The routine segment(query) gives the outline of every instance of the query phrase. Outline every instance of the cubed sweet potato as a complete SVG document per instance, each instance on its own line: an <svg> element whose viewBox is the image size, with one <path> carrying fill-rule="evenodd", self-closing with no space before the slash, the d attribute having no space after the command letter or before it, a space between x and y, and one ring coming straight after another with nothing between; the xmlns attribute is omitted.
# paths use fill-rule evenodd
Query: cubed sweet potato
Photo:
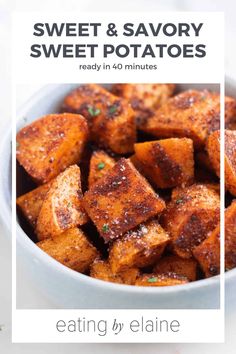
<svg viewBox="0 0 236 354"><path fill-rule="evenodd" d="M181 137L187 137L192 139L196 148L204 147L206 139L210 132L219 129L220 123L220 101L218 93L212 93L206 90L202 91L190 90L181 93L171 98L158 109L153 117L149 118L141 127L142 130L155 136L160 138Z"/></svg>
<svg viewBox="0 0 236 354"><path fill-rule="evenodd" d="M214 276L220 273L220 227L218 224L213 232L211 232L207 239L204 241L197 247L193 251L194 257L197 259L206 277ZM227 271L236 267L236 201L233 201L231 205L225 210L225 267Z"/></svg>
<svg viewBox="0 0 236 354"><path fill-rule="evenodd" d="M227 129L230 129L235 130L236 126L236 102L235 98L225 96L225 125Z"/></svg>
<svg viewBox="0 0 236 354"><path fill-rule="evenodd" d="M85 118L77 114L70 114L53 114L47 115L37 120L20 130L17 135L17 147L16 156L18 161L37 184L42 184L47 182L55 177L69 166L80 162L83 150L88 138L88 127Z"/></svg>
<svg viewBox="0 0 236 354"><path fill-rule="evenodd" d="M209 277L214 276L220 273L220 226L218 225L208 236L201 244L193 249L193 254L194 256L197 260L204 273L205 277Z"/></svg>
<svg viewBox="0 0 236 354"><path fill-rule="evenodd" d="M218 193L220 196L220 183L205 183L205 186L212 189Z"/></svg>
<svg viewBox="0 0 236 354"><path fill-rule="evenodd" d="M183 188L181 187L177 187L173 189L171 193L171 197L172 201L174 199L178 199L179 194L181 200L181 196L183 192ZM220 184L218 183L204 183L204 186L208 188L212 189L218 193L220 196ZM201 184L200 182L199 184Z"/></svg>
<svg viewBox="0 0 236 354"><path fill-rule="evenodd" d="M117 273L112 272L109 262L104 260L96 259L93 263L90 268L90 276L94 278L106 281L117 283L130 285L134 285L134 284L136 280L139 275L139 271L138 268L132 268L128 269L123 272Z"/></svg>
<svg viewBox="0 0 236 354"><path fill-rule="evenodd" d="M87 85L82 85L65 97L62 107L62 111L82 114L87 119L90 129L91 137L99 146L111 149L114 153L123 154L128 153L133 151L133 146L136 139L136 131L134 111L126 100L115 96L102 87L96 84L89 84Z"/></svg>
<svg viewBox="0 0 236 354"><path fill-rule="evenodd" d="M115 165L115 160L108 155L108 154L101 150L99 151L95 151L92 155L90 162L89 178L88 179L89 188L107 173L107 171Z"/></svg>
<svg viewBox="0 0 236 354"><path fill-rule="evenodd" d="M174 273L178 275L186 277L189 281L195 281L197 276L197 262L193 259L185 259L178 257L180 256L172 255L167 255L169 256L165 256L159 260L158 261L152 271L156 274Z"/></svg>
<svg viewBox="0 0 236 354"><path fill-rule="evenodd" d="M236 196L236 131L225 130L225 180L226 188L232 195ZM207 148L210 160L213 166L218 177L220 177L220 131L216 131L210 135L207 141Z"/></svg>
<svg viewBox="0 0 236 354"><path fill-rule="evenodd" d="M169 188L181 185L191 184L194 179L194 167L193 144L192 140L187 138L171 138L157 141L153 141L135 144L135 155L141 164L143 173L156 187L163 188Z"/></svg>
<svg viewBox="0 0 236 354"><path fill-rule="evenodd" d="M214 170L218 177L220 177L220 131L218 130L209 135L206 146L209 158Z"/></svg>
<svg viewBox="0 0 236 354"><path fill-rule="evenodd" d="M225 215L225 267L228 271L229 270L236 267L236 201L235 199L227 209L226 208Z"/></svg>
<svg viewBox="0 0 236 354"><path fill-rule="evenodd" d="M30 224L34 227L36 226L36 222L40 211L44 200L50 188L51 184L51 182L49 182L45 184L40 186L33 190L21 196L16 199L17 206L19 207L23 214Z"/></svg>
<svg viewBox="0 0 236 354"><path fill-rule="evenodd" d="M155 110L166 101L169 97L173 95L176 85L172 84L115 84L112 88L112 92L116 95L124 98L130 102L135 113L137 126L141 125L147 119L153 115Z"/></svg>
<svg viewBox="0 0 236 354"><path fill-rule="evenodd" d="M138 278L135 283L136 286L150 286L155 287L159 286L160 287L165 286L169 286L180 285L188 283L188 279L186 277L178 275L174 273L158 274L153 273L151 274L144 274L139 277Z"/></svg>
<svg viewBox="0 0 236 354"><path fill-rule="evenodd" d="M225 130L225 180L226 188L232 195L236 196L236 131Z"/></svg>
<svg viewBox="0 0 236 354"><path fill-rule="evenodd" d="M169 240L169 236L162 228L159 224L157 220L153 220L140 225L135 229L128 232L122 237L114 241L110 247L109 256L109 260L111 267L112 271L116 273L134 267L138 267L140 268L148 266L153 265L162 254Z"/></svg>
<svg viewBox="0 0 236 354"><path fill-rule="evenodd" d="M183 258L192 258L192 249L200 244L207 236L207 234L215 228L219 221L220 215L220 201L219 194L212 188L205 186L207 185L195 184L189 187L178 189L178 193L174 193L171 202L167 205L167 209L163 213L161 217L161 223L163 227L171 236L171 245L175 254Z"/></svg>
<svg viewBox="0 0 236 354"><path fill-rule="evenodd" d="M39 240L55 237L66 230L86 223L88 219L86 214L82 206L82 195L80 179L80 170L77 164L69 167L52 181L51 186L43 202L38 218L36 228L36 233Z"/></svg>
<svg viewBox="0 0 236 354"><path fill-rule="evenodd" d="M165 207L165 203L153 190L149 184L145 179L135 168L131 162L127 159L122 158L116 163L114 167L107 172L107 174L88 190L84 195L83 204L86 211L96 226L99 232L106 242L115 239L136 226L162 211Z"/></svg>
<svg viewBox="0 0 236 354"><path fill-rule="evenodd" d="M70 268L79 272L83 273L88 271L90 265L99 254L97 250L88 240L82 230L78 228L72 228L57 236L56 238L43 240L37 243L38 246L49 255L61 263Z"/></svg>

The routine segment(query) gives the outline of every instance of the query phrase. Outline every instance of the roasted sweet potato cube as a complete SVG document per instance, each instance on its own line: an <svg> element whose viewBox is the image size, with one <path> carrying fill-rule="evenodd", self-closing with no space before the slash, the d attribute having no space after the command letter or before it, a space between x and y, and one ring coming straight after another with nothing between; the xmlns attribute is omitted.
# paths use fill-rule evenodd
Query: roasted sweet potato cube
<svg viewBox="0 0 236 354"><path fill-rule="evenodd" d="M51 184L51 182L49 182L45 184L40 186L33 190L21 196L16 199L17 206L19 207L23 214L30 224L34 227L36 226L36 222L40 211L44 200L50 188Z"/></svg>
<svg viewBox="0 0 236 354"><path fill-rule="evenodd" d="M205 186L212 189L218 193L220 196L220 183L205 183Z"/></svg>
<svg viewBox="0 0 236 354"><path fill-rule="evenodd" d="M225 130L225 180L226 188L232 195L236 196L236 131ZM216 131L209 136L207 143L207 148L210 160L213 166L218 177L220 176L220 131Z"/></svg>
<svg viewBox="0 0 236 354"><path fill-rule="evenodd" d="M120 272L120 276L124 284L130 285L134 285L136 280L140 274L140 272L138 268L131 268L127 269L122 272Z"/></svg>
<svg viewBox="0 0 236 354"><path fill-rule="evenodd" d="M193 259L185 259L178 257L180 256L172 255L167 255L169 256L165 256L159 260L158 261L152 271L156 274L174 273L180 276L184 276L185 277L190 281L195 281L197 276L197 262Z"/></svg>
<svg viewBox="0 0 236 354"><path fill-rule="evenodd" d="M229 270L236 267L236 201L235 199L227 209L226 208L225 215L225 267L228 271Z"/></svg>
<svg viewBox="0 0 236 354"><path fill-rule="evenodd" d="M227 129L230 129L235 130L236 126L236 102L235 98L225 96L225 125Z"/></svg>
<svg viewBox="0 0 236 354"><path fill-rule="evenodd" d="M206 139L210 132L219 129L220 123L220 101L218 93L212 93L206 90L202 91L190 90L181 93L171 98L158 109L153 117L149 118L142 126L141 129L148 133L160 138L181 137L187 137L192 139L196 148L204 147Z"/></svg>
<svg viewBox="0 0 236 354"><path fill-rule="evenodd" d="M86 211L96 226L99 232L106 242L115 239L136 226L162 211L165 207L165 203L153 190L146 180L135 168L131 162L127 159L122 158L116 163L114 167L107 172L107 174L88 190L84 195L83 204Z"/></svg>
<svg viewBox="0 0 236 354"><path fill-rule="evenodd" d="M217 225L213 232L211 232L207 239L204 241L197 247L193 251L194 257L197 259L206 277L210 277L216 275L220 273L220 227L221 226ZM225 210L225 265L226 271L236 267L236 201L233 201L231 205Z"/></svg>
<svg viewBox="0 0 236 354"><path fill-rule="evenodd" d="M169 240L169 236L162 228L156 220L152 220L140 225L135 229L127 232L124 236L114 241L110 247L109 256L109 261L113 272L119 272L129 268L136 267L140 267L140 268L152 265L159 259L163 252Z"/></svg>
<svg viewBox="0 0 236 354"><path fill-rule="evenodd" d="M196 258L200 265L204 273L205 277L209 277L214 276L220 273L220 226L218 225L202 243L198 246L194 248L193 253L194 257Z"/></svg>
<svg viewBox="0 0 236 354"><path fill-rule="evenodd" d="M236 196L236 131L225 130L225 180L226 188L232 195Z"/></svg>
<svg viewBox="0 0 236 354"><path fill-rule="evenodd" d="M123 272L117 273L112 272L109 262L104 260L96 259L93 263L90 268L90 276L101 280L117 283L130 285L134 285L134 284L136 280L139 275L139 271L138 268L132 268L128 269Z"/></svg>
<svg viewBox="0 0 236 354"><path fill-rule="evenodd" d="M136 139L136 130L134 112L129 103L123 99L115 96L99 85L93 84L87 84L79 87L75 90L65 97L62 108L62 111L67 112L80 113L87 119L90 129L91 137L99 146L111 149L114 153L123 154L128 153L133 151L133 146Z"/></svg>
<svg viewBox="0 0 236 354"><path fill-rule="evenodd" d="M192 140L187 138L171 138L157 141L153 141L135 144L135 155L141 164L143 172L150 181L152 183L157 187L162 188L169 188L181 185L192 184L194 177L194 167L193 144Z"/></svg>
<svg viewBox="0 0 236 354"><path fill-rule="evenodd" d="M144 274L139 277L138 278L135 283L136 286L157 286L161 287L164 286L169 286L180 285L188 283L188 279L186 277L178 275L174 273L158 274L153 273L151 274Z"/></svg>
<svg viewBox="0 0 236 354"><path fill-rule="evenodd" d="M101 150L99 151L95 151L92 155L90 162L90 168L88 182L90 187L106 174L108 170L112 168L115 164L115 160L108 155L108 154Z"/></svg>
<svg viewBox="0 0 236 354"><path fill-rule="evenodd" d="M110 266L108 262L100 259L96 259L91 265L90 270L90 276L94 278L110 282L118 283L122 283L122 281L120 277L116 274L113 274L110 268Z"/></svg>
<svg viewBox="0 0 236 354"><path fill-rule="evenodd" d="M174 199L179 199L179 195L180 197L180 201L178 202L181 202L181 197L183 193L183 188L181 187L177 187L173 189L171 193L171 197L172 201ZM204 186L208 188L212 189L218 193L220 196L220 184L218 183L204 183Z"/></svg>
<svg viewBox="0 0 236 354"><path fill-rule="evenodd" d="M189 187L178 189L178 193L174 193L174 197L171 202L167 205L167 209L163 213L161 217L161 223L164 229L170 234L171 240L171 245L175 254L183 258L192 258L192 249L200 244L207 236L207 234L215 228L219 221L220 215L220 201L219 194L214 189L201 184L195 184Z"/></svg>
<svg viewBox="0 0 236 354"><path fill-rule="evenodd" d="M122 97L130 101L132 105L133 109L144 109L142 108L151 109L156 109L168 99L173 93L175 89L176 84L132 84L114 84L112 88L112 92L117 96Z"/></svg>
<svg viewBox="0 0 236 354"><path fill-rule="evenodd" d="M70 268L79 272L83 273L88 271L90 265L99 254L97 250L88 240L82 230L78 228L73 228L66 231L55 238L49 239L44 240L37 243L38 246L49 255L61 263Z"/></svg>
<svg viewBox="0 0 236 354"><path fill-rule="evenodd" d="M206 146L210 162L217 176L220 177L220 131L218 130L210 134L207 140Z"/></svg>
<svg viewBox="0 0 236 354"><path fill-rule="evenodd" d="M116 96L122 97L126 99L131 103L132 107L135 112L137 126L141 125L147 119L153 115L155 110L166 101L169 97L173 95L175 88L175 84L116 84L112 86L112 91Z"/></svg>
<svg viewBox="0 0 236 354"><path fill-rule="evenodd" d="M79 114L53 114L47 115L37 120L20 130L17 135L17 147L16 156L18 161L37 184L43 184L49 181L55 177L69 166L80 162L83 150L88 138L88 128L86 120Z"/></svg>
<svg viewBox="0 0 236 354"><path fill-rule="evenodd" d="M80 179L80 170L77 164L69 167L52 181L51 186L43 202L38 218L36 228L36 232L39 240L55 237L66 230L77 226L82 225L88 221L87 216L82 206L82 195Z"/></svg>

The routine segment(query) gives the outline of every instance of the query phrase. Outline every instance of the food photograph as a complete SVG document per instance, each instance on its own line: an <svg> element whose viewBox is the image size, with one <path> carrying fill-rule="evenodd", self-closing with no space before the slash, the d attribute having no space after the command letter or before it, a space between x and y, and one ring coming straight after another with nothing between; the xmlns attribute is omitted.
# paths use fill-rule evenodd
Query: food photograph
<svg viewBox="0 0 236 354"><path fill-rule="evenodd" d="M106 0L43 0L36 2L25 0L0 0L0 96L0 204L0 353L7 354L134 354L234 354L236 350L236 120L235 21L236 1L206 0L198 2L191 0L121 0L117 3Z"/></svg>
<svg viewBox="0 0 236 354"><path fill-rule="evenodd" d="M45 290L45 281L47 295L53 298L56 289L58 306L73 308L81 307L106 308L219 308L220 236L220 85L180 84L91 84L49 85L34 96L25 106L19 116L16 139L17 176L16 201L18 227L20 231L19 244L34 272L40 274L38 285ZM226 169L225 250L225 269L230 278L236 264L236 231L235 227L236 209L236 170L235 157L236 135L236 101L229 81L225 98L225 165ZM71 283L65 288L63 277L71 278ZM52 271L56 273L57 281L52 283ZM41 104L47 96L47 104ZM70 303L65 293L69 293Z"/></svg>

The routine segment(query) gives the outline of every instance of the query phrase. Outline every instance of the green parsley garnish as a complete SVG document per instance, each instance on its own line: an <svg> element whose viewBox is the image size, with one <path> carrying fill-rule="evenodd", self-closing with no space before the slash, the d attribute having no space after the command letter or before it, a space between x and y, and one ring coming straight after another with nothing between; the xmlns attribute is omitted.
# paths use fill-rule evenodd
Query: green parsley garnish
<svg viewBox="0 0 236 354"><path fill-rule="evenodd" d="M177 201L176 199L176 204L181 204L183 201L183 199L178 199Z"/></svg>
<svg viewBox="0 0 236 354"><path fill-rule="evenodd" d="M16 141L16 149L18 149L20 144L18 143L20 142Z"/></svg>
<svg viewBox="0 0 236 354"><path fill-rule="evenodd" d="M152 277L147 280L150 284L151 283L157 282L158 278L157 280L157 277Z"/></svg>
<svg viewBox="0 0 236 354"><path fill-rule="evenodd" d="M104 224L102 228L103 233L104 232L108 232L109 228L109 225L108 224Z"/></svg>
<svg viewBox="0 0 236 354"><path fill-rule="evenodd" d="M100 164L99 162L97 166L98 170L102 170L105 166L105 163L104 162L100 162Z"/></svg>
<svg viewBox="0 0 236 354"><path fill-rule="evenodd" d="M88 109L89 114L94 117L100 114L101 111L99 111L101 110L95 107L90 106Z"/></svg>
<svg viewBox="0 0 236 354"><path fill-rule="evenodd" d="M117 106L116 105L112 105L114 106L109 107L109 112L110 114L114 114L116 111L117 110Z"/></svg>

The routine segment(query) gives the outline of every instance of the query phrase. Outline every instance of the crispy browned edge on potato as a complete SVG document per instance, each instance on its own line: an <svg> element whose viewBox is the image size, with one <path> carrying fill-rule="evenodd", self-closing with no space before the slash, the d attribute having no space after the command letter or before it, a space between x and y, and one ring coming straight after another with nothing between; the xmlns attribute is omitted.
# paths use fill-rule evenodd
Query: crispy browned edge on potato
<svg viewBox="0 0 236 354"><path fill-rule="evenodd" d="M148 119L155 114L155 110L161 106L167 99L173 95L176 85L174 84L114 84L112 87L112 92L116 95L124 98L130 102L135 114L137 128L141 125Z"/></svg>
<svg viewBox="0 0 236 354"><path fill-rule="evenodd" d="M218 225L200 245L194 248L193 253L194 257L196 258L200 265L204 273L205 277L210 277L219 274L220 270L220 226Z"/></svg>
<svg viewBox="0 0 236 354"><path fill-rule="evenodd" d="M49 255L64 265L76 271L83 273L88 271L91 264L95 258L99 256L99 252L97 250L88 240L86 236L82 230L78 228L72 228L52 239L46 239L41 241L37 243L38 248L39 247Z"/></svg>
<svg viewBox="0 0 236 354"><path fill-rule="evenodd" d="M186 277L178 275L174 273L158 274L153 273L151 274L144 274L139 277L138 278L135 283L136 286L147 286L156 287L171 286L180 285L188 283L188 279Z"/></svg>
<svg viewBox="0 0 236 354"><path fill-rule="evenodd" d="M159 213L165 208L165 203L153 190L146 180L135 168L131 162L127 159L122 158L117 162L113 168L109 170L105 176L101 179L86 192L83 199L83 204L86 211L96 226L101 236L107 241L115 239L136 226Z"/></svg>
<svg viewBox="0 0 236 354"><path fill-rule="evenodd" d="M106 153L105 151L100 150L98 151L94 151L91 157L90 161L90 165L88 181L89 188L101 178L106 175L107 171L112 168L115 164L115 160Z"/></svg>
<svg viewBox="0 0 236 354"><path fill-rule="evenodd" d="M131 285L134 285L136 280L139 275L140 272L138 268L130 268L125 270L125 271L117 273L113 272L108 261L106 260L97 259L91 264L90 271L90 276L101 280L108 281L116 283Z"/></svg>
<svg viewBox="0 0 236 354"><path fill-rule="evenodd" d="M62 107L62 111L82 114L87 119L90 129L90 135L92 140L96 142L98 146L110 149L118 154L124 154L132 152L134 143L136 140L136 129L134 112L129 103L125 100L112 94L104 88L96 84L87 84L79 87L70 93L65 98Z"/></svg>
<svg viewBox="0 0 236 354"><path fill-rule="evenodd" d="M233 200L233 201L230 206L226 209L225 214L225 268L228 270L232 269L236 267L236 200Z"/></svg>
<svg viewBox="0 0 236 354"><path fill-rule="evenodd" d="M193 90L188 90L181 93L168 100L156 111L155 115L151 117L142 125L141 129L146 132L151 134L156 137L162 138L181 137L187 137L192 139L196 148L203 148L209 134L213 131L219 129L220 123L220 103L219 94L210 92L206 90L201 91Z"/></svg>
<svg viewBox="0 0 236 354"><path fill-rule="evenodd" d="M225 177L226 189L234 196L236 196L236 131L225 130Z"/></svg>
<svg viewBox="0 0 236 354"><path fill-rule="evenodd" d="M83 149L88 137L88 128L86 120L81 115L64 113L66 114L50 114L38 119L20 130L17 134L17 147L16 156L19 163L33 179L38 184L42 184L46 183L58 175L62 171L72 164L79 163L82 156Z"/></svg>
<svg viewBox="0 0 236 354"><path fill-rule="evenodd" d="M230 96L225 96L225 127L228 129L236 130L236 102L235 98L229 97Z"/></svg>
<svg viewBox="0 0 236 354"><path fill-rule="evenodd" d="M34 227L36 226L36 222L40 211L44 200L49 190L51 185L51 181L47 183L38 187L27 193L17 198L16 201L17 206L19 207L24 216L30 224Z"/></svg>
<svg viewBox="0 0 236 354"><path fill-rule="evenodd" d="M217 176L220 177L220 131L218 130L210 134L207 140L206 147L208 154L210 162Z"/></svg>
<svg viewBox="0 0 236 354"><path fill-rule="evenodd" d="M51 187L44 200L38 217L36 228L36 233L39 240L55 237L66 230L77 226L82 225L88 221L87 216L82 206L82 195L80 179L80 168L76 165L72 165L56 177L52 182Z"/></svg>
<svg viewBox="0 0 236 354"><path fill-rule="evenodd" d="M192 249L200 244L207 236L207 234L215 228L219 221L220 215L220 203L219 194L214 189L201 184L193 184L195 185L178 190L178 192L167 206L167 208L161 216L161 224L166 231L169 232L171 239L171 246L174 253L183 258L192 258Z"/></svg>
<svg viewBox="0 0 236 354"><path fill-rule="evenodd" d="M193 183L194 177L194 167L193 144L192 140L187 138L171 138L162 140L145 142L135 144L135 156L141 165L141 169L148 179L158 188L171 188L180 185L184 186Z"/></svg>
<svg viewBox="0 0 236 354"><path fill-rule="evenodd" d="M225 130L225 182L226 188L232 195L236 196L236 131ZM216 131L210 135L207 141L207 149L210 160L215 171L218 177L220 177L220 131Z"/></svg>
<svg viewBox="0 0 236 354"><path fill-rule="evenodd" d="M166 246L169 241L169 236L163 229L160 225L157 220L152 220L140 225L135 229L127 232L123 237L119 238L112 243L109 250L109 260L111 267L112 271L116 273L134 267L143 268L154 264L161 256Z"/></svg>

